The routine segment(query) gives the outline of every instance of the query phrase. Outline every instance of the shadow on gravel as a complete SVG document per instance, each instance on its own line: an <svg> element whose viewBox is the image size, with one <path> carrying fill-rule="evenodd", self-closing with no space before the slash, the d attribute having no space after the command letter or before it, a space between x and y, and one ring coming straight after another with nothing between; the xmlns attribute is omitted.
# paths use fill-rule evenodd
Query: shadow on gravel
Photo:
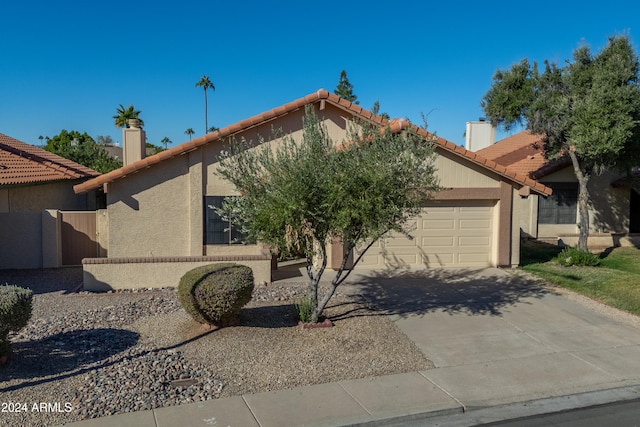
<svg viewBox="0 0 640 427"><path fill-rule="evenodd" d="M283 328L296 326L298 322L295 306L292 304L274 305L245 308L242 309L240 317L240 326L263 328Z"/></svg>
<svg viewBox="0 0 640 427"><path fill-rule="evenodd" d="M31 289L36 294L65 291L63 293L70 293L78 291L82 287L83 281L83 272L82 267L68 267L57 269L39 269L17 270L0 270L0 285L9 284Z"/></svg>
<svg viewBox="0 0 640 427"><path fill-rule="evenodd" d="M520 303L527 303L524 298L540 298L551 292L534 282L518 276L492 269L469 270L435 269L433 270L382 272L360 277L351 283L355 291L351 298L362 307L349 309L331 318L336 319L356 316L379 315L397 315L403 317L437 311L442 311L450 313L465 313L471 315L489 315L500 316L502 309Z"/></svg>
<svg viewBox="0 0 640 427"><path fill-rule="evenodd" d="M126 330L107 328L101 329L77 330L55 334L39 340L12 343L12 354L8 363L0 368L0 382L13 379L28 379L55 376L50 379L38 380L28 385L55 380L59 376L66 377L76 375L85 368L89 370L89 365L94 365L137 344L140 336L136 333ZM0 392L9 390L0 388Z"/></svg>

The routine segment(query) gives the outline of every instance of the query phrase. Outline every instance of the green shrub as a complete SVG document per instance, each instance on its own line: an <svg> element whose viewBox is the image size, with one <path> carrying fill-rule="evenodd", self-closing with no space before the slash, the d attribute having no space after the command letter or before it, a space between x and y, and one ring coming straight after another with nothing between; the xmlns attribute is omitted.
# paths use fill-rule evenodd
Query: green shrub
<svg viewBox="0 0 640 427"><path fill-rule="evenodd" d="M314 306L311 301L310 297L304 297L299 299L295 305L299 320L304 323L308 323L311 322L312 314L313 314Z"/></svg>
<svg viewBox="0 0 640 427"><path fill-rule="evenodd" d="M232 324L238 317L243 306L250 301L254 287L253 273L250 267L229 263L222 263L198 267L189 271L181 278L178 288L178 297L182 306L197 322L222 326Z"/></svg>
<svg viewBox="0 0 640 427"><path fill-rule="evenodd" d="M561 265L566 267L573 266L600 266L600 260L599 256L590 252L581 250L575 248L567 247L560 252L554 261Z"/></svg>
<svg viewBox="0 0 640 427"><path fill-rule="evenodd" d="M32 301L33 293L31 290L11 285L0 286L0 357L8 355L10 351L10 343L8 339L9 332L17 332L27 324L31 316L32 310Z"/></svg>

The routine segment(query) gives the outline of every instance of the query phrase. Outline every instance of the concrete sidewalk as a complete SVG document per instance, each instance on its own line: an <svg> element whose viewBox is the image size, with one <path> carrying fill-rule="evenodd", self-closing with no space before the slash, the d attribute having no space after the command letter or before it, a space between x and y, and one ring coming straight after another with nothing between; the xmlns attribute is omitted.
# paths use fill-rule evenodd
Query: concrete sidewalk
<svg viewBox="0 0 640 427"><path fill-rule="evenodd" d="M346 290L356 296L373 302L390 316L401 330L435 363L436 369L254 394L139 412L68 424L72 426L256 426L435 425L470 425L573 408L640 398L640 329L630 323L538 286L522 277L497 269L478 270L437 270L392 276L363 272L351 278Z"/></svg>

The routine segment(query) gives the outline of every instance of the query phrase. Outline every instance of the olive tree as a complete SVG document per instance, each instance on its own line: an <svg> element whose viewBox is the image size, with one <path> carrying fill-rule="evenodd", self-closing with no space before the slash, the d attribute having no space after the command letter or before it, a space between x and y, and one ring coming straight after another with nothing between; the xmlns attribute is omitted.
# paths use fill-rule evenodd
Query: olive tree
<svg viewBox="0 0 640 427"><path fill-rule="evenodd" d="M423 203L438 189L434 166L434 146L424 132L419 136L417 127L411 126L402 132L392 132L391 128L359 123L350 129L347 141L333 141L312 107L307 107L303 122L303 134L299 141L285 135L276 147L262 141L254 148L248 141L232 141L228 151L221 157L218 173L234 184L241 197L227 199L221 212L236 224L241 224L248 239L270 244L274 251L304 254L310 289L309 300L314 308L310 321L316 322L337 288L349 275L348 261L353 250L357 247L359 254L352 263L356 265L372 244L392 230L403 232L409 218L418 214ZM331 242L341 241L345 247L341 265L326 294L319 296L318 285L327 266L327 245Z"/></svg>

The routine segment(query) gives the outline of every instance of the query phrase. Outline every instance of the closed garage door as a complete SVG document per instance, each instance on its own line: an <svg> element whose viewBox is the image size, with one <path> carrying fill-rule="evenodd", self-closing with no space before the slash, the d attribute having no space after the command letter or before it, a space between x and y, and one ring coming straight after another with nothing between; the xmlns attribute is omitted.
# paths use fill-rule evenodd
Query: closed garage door
<svg viewBox="0 0 640 427"><path fill-rule="evenodd" d="M441 203L425 207L420 215L409 223L411 238L395 232L373 245L355 268L366 268L370 269L389 268L459 267L491 266L493 234L493 208L495 202L477 202L453 201L446 204Z"/></svg>

